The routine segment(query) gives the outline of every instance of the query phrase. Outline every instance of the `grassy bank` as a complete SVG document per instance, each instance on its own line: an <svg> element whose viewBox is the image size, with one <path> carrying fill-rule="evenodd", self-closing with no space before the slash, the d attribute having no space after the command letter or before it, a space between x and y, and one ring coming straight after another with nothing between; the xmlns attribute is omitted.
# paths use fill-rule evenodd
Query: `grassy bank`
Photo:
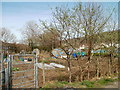
<svg viewBox="0 0 120 90"><path fill-rule="evenodd" d="M70 83L65 81L60 81L50 82L50 83L43 86L43 88L101 88L110 83L113 82L120 80L120 79L116 78L101 78L101 79L93 81L90 81L86 80L82 82L74 82Z"/></svg>

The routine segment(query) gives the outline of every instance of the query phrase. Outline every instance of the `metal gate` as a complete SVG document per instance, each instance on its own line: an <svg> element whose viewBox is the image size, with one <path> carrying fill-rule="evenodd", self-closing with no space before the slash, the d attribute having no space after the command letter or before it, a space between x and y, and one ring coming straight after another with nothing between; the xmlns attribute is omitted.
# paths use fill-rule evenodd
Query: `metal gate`
<svg viewBox="0 0 120 90"><path fill-rule="evenodd" d="M5 82L5 71L3 67L3 54L1 52L0 56L0 60L1 58L0 63L0 88L1 90L3 86L4 88Z"/></svg>
<svg viewBox="0 0 120 90"><path fill-rule="evenodd" d="M2 78L1 84L2 88L9 88L7 89L12 88L38 88L38 66L37 68L36 63L38 63L38 57L34 55L30 54L19 55L15 54L17 55L9 55L9 57L7 63L2 62L1 65L2 69L2 73L1 76L2 74L1 80ZM27 57L31 57L32 58L31 61L25 61L26 56ZM16 58L21 58L21 56L24 60L24 61L18 59Z"/></svg>

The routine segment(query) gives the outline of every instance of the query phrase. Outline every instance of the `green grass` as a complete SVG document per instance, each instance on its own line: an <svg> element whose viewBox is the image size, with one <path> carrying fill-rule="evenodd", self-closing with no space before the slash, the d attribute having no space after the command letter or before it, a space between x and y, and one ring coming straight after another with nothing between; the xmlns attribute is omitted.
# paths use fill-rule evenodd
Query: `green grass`
<svg viewBox="0 0 120 90"><path fill-rule="evenodd" d="M96 82L99 83L101 85L105 85L110 82L114 82L114 80L110 78L111 79L102 79Z"/></svg>
<svg viewBox="0 0 120 90"><path fill-rule="evenodd" d="M74 82L70 83L65 81L57 81L53 83L46 84L43 88L85 88L86 86L81 84L80 82Z"/></svg>
<svg viewBox="0 0 120 90"><path fill-rule="evenodd" d="M82 82L74 82L70 83L65 81L56 81L53 83L46 84L43 88L67 88L65 87L72 88L100 88L108 84L109 83L116 81L118 81L118 79L106 78L102 78L102 79L95 81L91 81L85 80Z"/></svg>
<svg viewBox="0 0 120 90"><path fill-rule="evenodd" d="M94 87L94 83L96 82L86 80L82 82L81 81L81 85L85 85L87 87Z"/></svg>
<svg viewBox="0 0 120 90"><path fill-rule="evenodd" d="M55 81L57 82L47 84L43 87L41 88L84 88L85 86L80 84L80 82L74 82L70 83L65 81Z"/></svg>
<svg viewBox="0 0 120 90"><path fill-rule="evenodd" d="M44 86L43 88L60 88L64 87L64 84L68 83L66 82L57 82L57 81L53 83L50 83Z"/></svg>

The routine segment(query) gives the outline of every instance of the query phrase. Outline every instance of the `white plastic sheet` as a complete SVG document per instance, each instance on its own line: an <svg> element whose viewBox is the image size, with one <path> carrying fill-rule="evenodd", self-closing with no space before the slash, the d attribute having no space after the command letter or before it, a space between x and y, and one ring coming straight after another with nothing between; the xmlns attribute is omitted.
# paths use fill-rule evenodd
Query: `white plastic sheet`
<svg viewBox="0 0 120 90"><path fill-rule="evenodd" d="M38 63L35 65L42 69L44 68L45 69L51 69L60 68L64 68L66 67L60 64L52 63L48 64Z"/></svg>

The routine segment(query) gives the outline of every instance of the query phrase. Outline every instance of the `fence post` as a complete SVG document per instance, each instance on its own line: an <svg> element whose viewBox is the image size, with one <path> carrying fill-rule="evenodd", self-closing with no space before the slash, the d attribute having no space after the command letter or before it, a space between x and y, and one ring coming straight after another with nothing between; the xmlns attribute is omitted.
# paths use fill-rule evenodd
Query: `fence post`
<svg viewBox="0 0 120 90"><path fill-rule="evenodd" d="M5 68L3 66L2 71L2 89L5 89Z"/></svg>
<svg viewBox="0 0 120 90"><path fill-rule="evenodd" d="M12 67L13 55L10 56L9 69L9 88L12 88Z"/></svg>
<svg viewBox="0 0 120 90"><path fill-rule="evenodd" d="M35 73L36 68L35 70L36 65L35 60L36 62L36 57L34 57L33 61L34 59L34 86L36 89L36 71Z"/></svg>
<svg viewBox="0 0 120 90"><path fill-rule="evenodd" d="M8 58L7 64L7 68L5 68L5 85L7 90L9 90L9 79L8 81L9 77L9 70L8 66L9 62L9 60Z"/></svg>
<svg viewBox="0 0 120 90"><path fill-rule="evenodd" d="M0 77L1 81L0 83L1 85L1 89L2 87L2 70L3 58L3 53L1 53L1 79Z"/></svg>
<svg viewBox="0 0 120 90"><path fill-rule="evenodd" d="M39 66L35 65L35 76L36 88L38 88L38 67ZM38 58L36 54L35 63L36 65L38 62Z"/></svg>
<svg viewBox="0 0 120 90"><path fill-rule="evenodd" d="M42 61L42 65L43 77L43 85L45 85L45 72L44 61L44 57Z"/></svg>
<svg viewBox="0 0 120 90"><path fill-rule="evenodd" d="M1 54L1 65L2 73L1 74L2 80L1 85L2 83L2 89L4 90L5 88L5 70L3 60L3 54Z"/></svg>
<svg viewBox="0 0 120 90"><path fill-rule="evenodd" d="M7 66L7 80L8 84L7 82L7 88L10 88L10 60L11 60L9 55Z"/></svg>
<svg viewBox="0 0 120 90"><path fill-rule="evenodd" d="M8 80L9 76L8 78L8 68L6 68L5 71L5 86L6 90L9 90L8 83L9 83Z"/></svg>

